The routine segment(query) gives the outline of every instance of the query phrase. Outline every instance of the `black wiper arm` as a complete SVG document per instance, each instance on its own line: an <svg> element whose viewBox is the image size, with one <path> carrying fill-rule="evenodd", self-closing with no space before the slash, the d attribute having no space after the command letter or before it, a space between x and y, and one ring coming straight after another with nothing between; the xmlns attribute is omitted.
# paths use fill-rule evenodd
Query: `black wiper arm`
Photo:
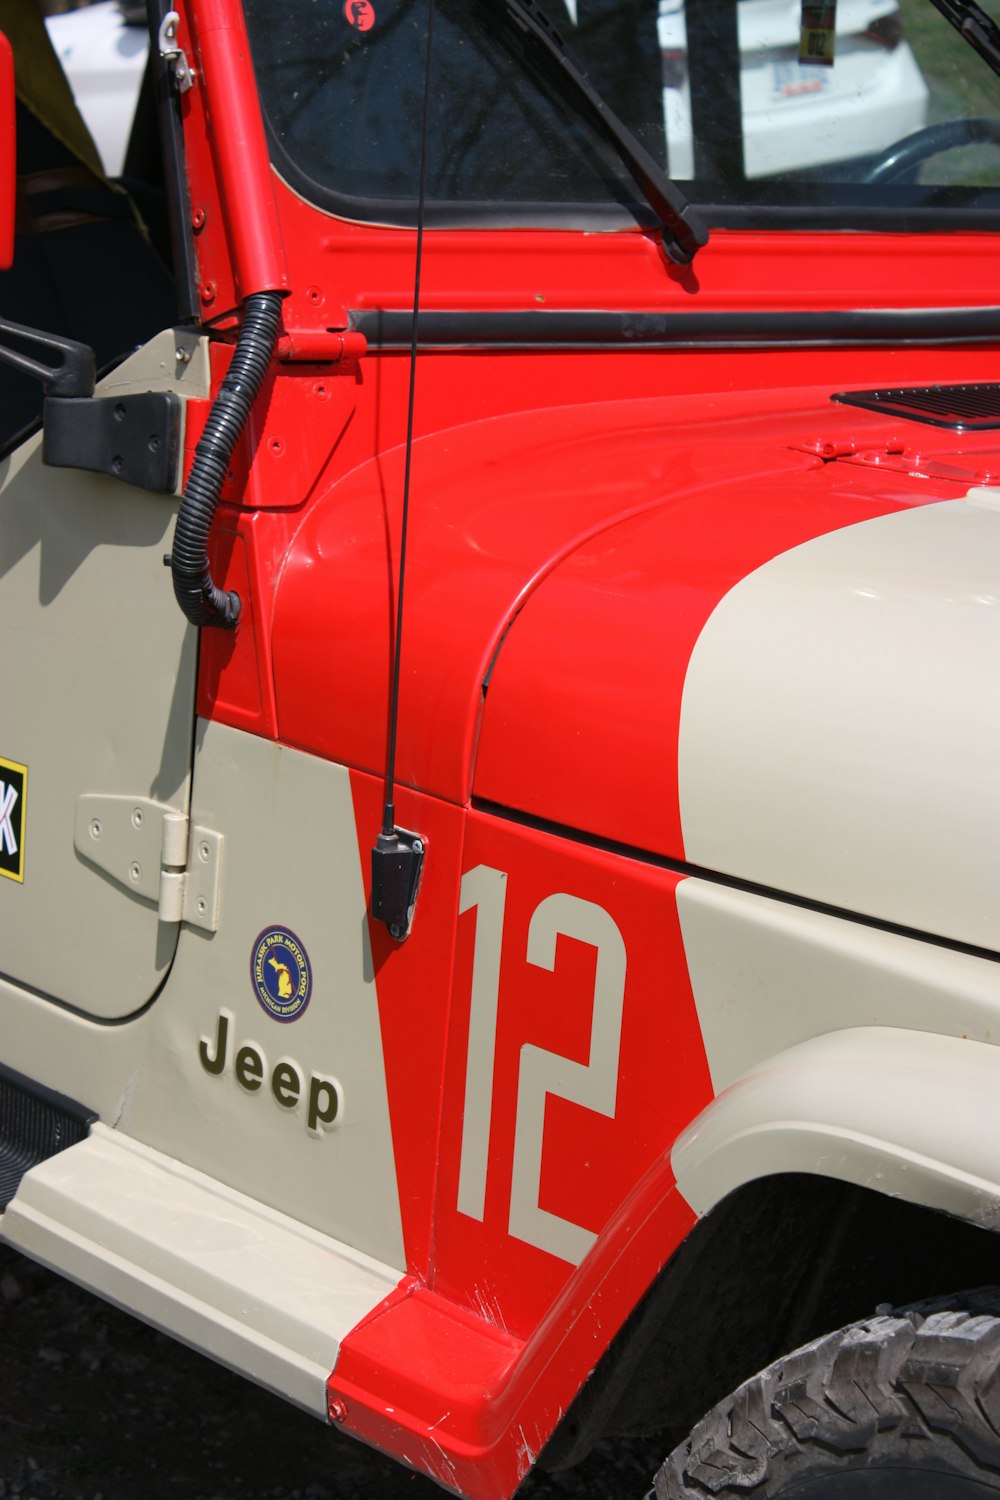
<svg viewBox="0 0 1000 1500"><path fill-rule="evenodd" d="M976 51L981 55L997 76L1000 76L1000 27L972 0L929 0L935 7Z"/></svg>
<svg viewBox="0 0 1000 1500"><path fill-rule="evenodd" d="M663 227L665 252L677 264L687 264L708 240L709 231L700 216L672 181L593 87L567 50L563 40L535 0L502 0L508 16L536 46L539 55L568 84L627 168Z"/></svg>

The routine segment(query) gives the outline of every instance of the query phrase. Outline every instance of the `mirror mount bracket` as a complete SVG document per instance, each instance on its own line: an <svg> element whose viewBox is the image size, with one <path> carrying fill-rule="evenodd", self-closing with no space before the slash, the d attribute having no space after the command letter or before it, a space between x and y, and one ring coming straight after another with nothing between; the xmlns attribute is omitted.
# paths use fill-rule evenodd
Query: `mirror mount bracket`
<svg viewBox="0 0 1000 1500"><path fill-rule="evenodd" d="M95 354L90 347L80 342L0 319L0 360L41 381L47 395L63 397L88 397L93 395L96 377ZM9 338L62 357L55 363L47 363L8 344Z"/></svg>

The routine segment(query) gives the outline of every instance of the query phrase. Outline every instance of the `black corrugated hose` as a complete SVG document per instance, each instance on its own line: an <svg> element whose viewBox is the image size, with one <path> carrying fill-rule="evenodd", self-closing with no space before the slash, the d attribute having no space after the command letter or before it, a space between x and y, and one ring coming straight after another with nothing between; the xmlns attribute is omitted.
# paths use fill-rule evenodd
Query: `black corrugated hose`
<svg viewBox="0 0 1000 1500"><path fill-rule="evenodd" d="M234 629L241 609L238 594L219 589L212 580L207 553L208 536L230 460L268 368L278 336L282 296L276 291L250 295L244 303L243 316L234 354L198 444L177 518L171 557L171 571L175 596L186 617L194 624Z"/></svg>

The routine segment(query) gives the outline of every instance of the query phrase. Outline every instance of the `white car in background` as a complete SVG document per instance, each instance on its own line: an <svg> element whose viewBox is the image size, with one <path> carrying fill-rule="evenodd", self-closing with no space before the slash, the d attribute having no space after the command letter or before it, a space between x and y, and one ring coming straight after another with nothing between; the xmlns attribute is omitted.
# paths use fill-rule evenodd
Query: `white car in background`
<svg viewBox="0 0 1000 1500"><path fill-rule="evenodd" d="M836 42L832 67L799 62L801 0L740 0L738 9L745 171L749 179L810 168L879 152L927 123L929 91L910 48L905 41L897 0L839 0L836 9ZM695 176L684 0L660 0L659 35L664 73L664 99L669 175L680 180Z"/></svg>
<svg viewBox="0 0 1000 1500"><path fill-rule="evenodd" d="M117 0L101 0L94 4L46 19L51 41L70 82L76 101L99 151L108 177L121 176L125 155L148 50L148 34L143 5L120 5Z"/></svg>

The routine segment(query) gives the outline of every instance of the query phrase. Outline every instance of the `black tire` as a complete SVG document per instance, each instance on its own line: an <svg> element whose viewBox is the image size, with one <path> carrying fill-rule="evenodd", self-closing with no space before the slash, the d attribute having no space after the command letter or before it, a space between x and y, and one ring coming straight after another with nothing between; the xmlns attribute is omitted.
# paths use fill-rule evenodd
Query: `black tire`
<svg viewBox="0 0 1000 1500"><path fill-rule="evenodd" d="M656 1500L705 1500L705 1496L748 1496L761 1500L983 1500L1000 1492L1000 1293L991 1289L963 1296L961 1308L936 1302L878 1315L821 1338L766 1368L710 1412L665 1462L655 1477Z"/></svg>

